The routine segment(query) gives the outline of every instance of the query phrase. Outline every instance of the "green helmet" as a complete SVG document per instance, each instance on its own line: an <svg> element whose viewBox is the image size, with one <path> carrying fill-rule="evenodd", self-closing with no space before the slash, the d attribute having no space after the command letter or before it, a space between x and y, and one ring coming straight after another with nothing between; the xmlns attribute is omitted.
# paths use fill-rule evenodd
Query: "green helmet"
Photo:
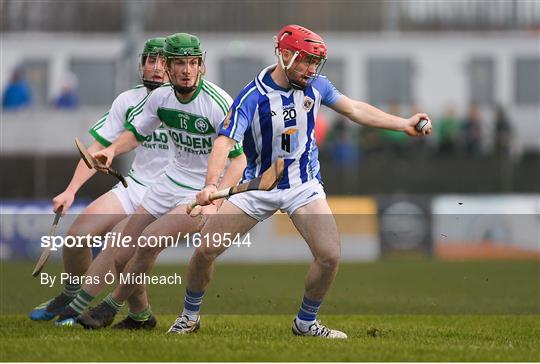
<svg viewBox="0 0 540 364"><path fill-rule="evenodd" d="M199 65L200 66L198 75L193 85L189 86L180 86L175 83L175 78L169 73L169 77L171 85L175 91L181 94L188 94L196 89L200 82L202 76L205 72L204 61L204 57L205 53L202 48L199 38L193 35L185 33L177 33L167 37L165 41L164 52L168 68L169 67L174 57L196 57L200 58Z"/></svg>
<svg viewBox="0 0 540 364"><path fill-rule="evenodd" d="M153 38L146 41L144 45L143 50L141 54L141 78L144 86L151 90L153 90L163 84L162 82L153 81L144 79L144 73L142 69L146 62L147 57L150 55L157 55L162 53L164 48L165 38L163 37L156 37L158 38Z"/></svg>
<svg viewBox="0 0 540 364"><path fill-rule="evenodd" d="M199 38L193 35L185 33L177 33L167 37L165 41L164 52L166 57L192 56L203 57L204 53Z"/></svg>
<svg viewBox="0 0 540 364"><path fill-rule="evenodd" d="M153 55L161 53L163 50L165 42L165 38L163 37L157 37L159 38L154 38L150 39L145 42L143 50L141 54L142 58L141 59L141 63L144 64L146 57L147 56L152 54Z"/></svg>

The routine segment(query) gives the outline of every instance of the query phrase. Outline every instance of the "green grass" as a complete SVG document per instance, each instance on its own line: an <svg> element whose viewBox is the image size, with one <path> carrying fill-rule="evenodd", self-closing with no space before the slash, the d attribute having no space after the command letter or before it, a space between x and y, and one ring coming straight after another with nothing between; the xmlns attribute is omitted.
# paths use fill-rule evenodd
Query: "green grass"
<svg viewBox="0 0 540 364"><path fill-rule="evenodd" d="M1 263L0 272L0 352L2 361L540 361L540 265L536 262L479 262L445 263L433 261L414 260L410 261L389 261L365 264L343 264L336 281L323 306L320 316L323 322L347 332L350 340L338 341L293 337L289 326L300 302L307 264L241 265L226 264L218 265L214 279L205 296L201 331L194 335L180 336L164 334L181 308L184 286L150 286L149 291L152 307L158 316L159 327L151 332L118 332L108 329L93 332L79 328L56 328L51 322L39 323L29 321L26 316L31 308L59 291L59 286L47 289L29 275L33 265L26 263ZM177 272L184 276L187 267L158 266L153 274L170 274ZM60 272L60 266L52 264L46 268L51 274Z"/></svg>
<svg viewBox="0 0 540 364"><path fill-rule="evenodd" d="M539 316L439 316L435 315L393 316L322 316L325 321L348 332L350 339L346 341L328 341L323 339L301 338L292 336L290 332L290 315L222 315L208 315L204 317L202 329L196 334L186 336L168 335L164 333L176 316L162 315L157 329L152 332L116 332L111 329L93 332L79 328L56 328L50 323L32 323L22 316L3 317L0 331L2 360L15 361L142 361L371 361L539 361ZM372 326L382 331L381 336L374 337L366 333Z"/></svg>

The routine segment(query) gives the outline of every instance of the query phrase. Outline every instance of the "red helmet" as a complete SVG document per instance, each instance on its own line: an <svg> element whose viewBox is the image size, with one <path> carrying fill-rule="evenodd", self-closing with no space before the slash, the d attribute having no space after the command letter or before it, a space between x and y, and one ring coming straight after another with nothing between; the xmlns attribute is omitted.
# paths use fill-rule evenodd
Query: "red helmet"
<svg viewBox="0 0 540 364"><path fill-rule="evenodd" d="M326 59L327 53L327 49L323 39L317 34L308 29L298 25L289 25L282 28L278 34L277 39L277 44L276 48L280 51L287 49L298 53L298 59L301 59L305 55L304 53Z"/></svg>

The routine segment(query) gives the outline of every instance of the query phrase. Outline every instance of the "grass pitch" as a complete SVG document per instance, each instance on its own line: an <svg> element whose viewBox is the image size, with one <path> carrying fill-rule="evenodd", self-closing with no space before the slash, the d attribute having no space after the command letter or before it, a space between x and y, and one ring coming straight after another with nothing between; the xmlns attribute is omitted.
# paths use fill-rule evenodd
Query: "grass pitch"
<svg viewBox="0 0 540 364"><path fill-rule="evenodd" d="M324 323L347 332L350 340L340 341L294 337L291 333L290 324L300 302L307 264L244 265L218 264L214 281L205 295L201 330L197 334L184 336L164 334L181 308L184 286L149 286L149 293L153 308L159 319L158 329L150 332L118 332L113 330L87 331L81 328L56 328L51 322L33 323L27 317L30 308L59 292L59 286L47 288L31 277L32 264L1 263L1 277L0 360L5 361L540 361L540 265L536 262L488 262L444 263L432 261L415 260L402 262L383 262L364 264L343 264L337 279L322 308L320 317ZM186 267L159 266L153 274L185 273ZM52 265L46 269L51 273L59 273L60 266Z"/></svg>

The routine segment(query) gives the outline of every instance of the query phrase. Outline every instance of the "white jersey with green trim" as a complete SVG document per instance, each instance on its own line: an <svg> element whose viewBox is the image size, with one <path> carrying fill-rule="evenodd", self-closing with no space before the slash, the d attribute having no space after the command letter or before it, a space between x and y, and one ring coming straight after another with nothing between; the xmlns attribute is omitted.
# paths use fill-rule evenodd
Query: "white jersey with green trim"
<svg viewBox="0 0 540 364"><path fill-rule="evenodd" d="M132 168L129 174L136 182L147 186L153 183L162 172L164 168L167 164L172 150L169 145L169 136L165 128L159 127L150 135L145 139L141 145L135 149L135 157L132 164ZM110 109L89 131L96 141L106 147L112 144L126 130L125 127L129 113L146 100L149 95L147 88L140 84L139 86L121 93L113 102Z"/></svg>
<svg viewBox="0 0 540 364"><path fill-rule="evenodd" d="M175 147L175 157L165 169L165 173L169 179L181 187L199 190L204 187L208 163L208 158L221 123L224 119L232 102L232 98L223 90L216 85L206 80L202 79L190 100L185 102L179 100L170 84L166 84L153 91L144 104L133 110L128 117L129 129L134 133L138 140L142 140L152 133L161 123L168 129L170 141ZM238 143L229 155L230 159L243 153L242 147Z"/></svg>

